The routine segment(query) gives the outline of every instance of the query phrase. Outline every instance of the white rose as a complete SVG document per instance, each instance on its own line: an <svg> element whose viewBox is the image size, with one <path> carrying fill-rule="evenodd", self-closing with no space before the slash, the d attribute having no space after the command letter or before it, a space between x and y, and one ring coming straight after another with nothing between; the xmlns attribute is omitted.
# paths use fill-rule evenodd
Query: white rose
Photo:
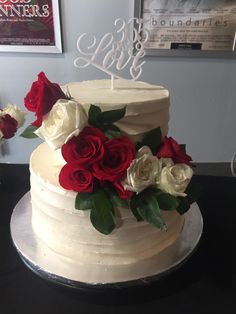
<svg viewBox="0 0 236 314"><path fill-rule="evenodd" d="M35 134L47 142L48 145L54 150L61 148L63 144L67 142L72 136L77 136L88 123L88 118L85 111L82 106L82 105L74 101L62 99L59 99L48 114L44 119L42 123L42 126L35 131Z"/></svg>
<svg viewBox="0 0 236 314"><path fill-rule="evenodd" d="M161 190L170 194L174 196L180 196L185 197L186 195L185 191L193 175L193 171L191 167L185 164L176 164L176 165L164 167L161 172L160 179L158 186Z"/></svg>
<svg viewBox="0 0 236 314"><path fill-rule="evenodd" d="M2 110L1 115L3 115L8 114L17 121L18 125L18 128L22 126L25 120L25 113L16 105L9 104Z"/></svg>
<svg viewBox="0 0 236 314"><path fill-rule="evenodd" d="M132 162L130 166L127 170L127 178L123 184L125 190L136 192L137 194L141 192L146 188L152 185L155 185L156 179L160 174L162 168L161 161L156 157L152 153L149 147L145 146L138 151L136 158Z"/></svg>
<svg viewBox="0 0 236 314"><path fill-rule="evenodd" d="M159 162L161 169L167 166L168 167L173 166L174 164L173 160L170 158L161 158L160 157ZM158 185L160 182L161 174L161 170L156 177L155 180L156 185Z"/></svg>

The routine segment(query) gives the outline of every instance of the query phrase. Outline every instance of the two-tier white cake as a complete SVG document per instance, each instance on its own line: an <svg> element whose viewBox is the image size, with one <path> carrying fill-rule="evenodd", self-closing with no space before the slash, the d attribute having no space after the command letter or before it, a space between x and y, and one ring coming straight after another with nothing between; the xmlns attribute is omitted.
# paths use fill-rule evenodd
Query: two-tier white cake
<svg viewBox="0 0 236 314"><path fill-rule="evenodd" d="M160 230L145 222L137 222L130 209L124 208L116 208L116 227L110 235L101 234L91 224L89 218L89 211L83 211L75 209L75 202L76 192L63 189L60 185L58 179L59 173L65 162L62 157L59 150L55 151L51 150L47 144L43 143L33 152L30 161L31 183L32 221L33 228L37 236L50 248L61 256L69 259L78 264L78 277L80 281L90 283L104 283L124 281L139 278L154 272L156 261L153 265L153 258L172 244L178 239L184 224L184 217L179 215L177 211L163 211L163 217L167 226L167 231ZM70 83L62 88L66 91L88 111L90 104L97 104L103 111L121 108L126 106L126 115L116 124L124 134L134 141L140 140L144 134L155 128L160 127L163 136L167 135L169 116L169 92L165 88L145 83L122 80L115 80L115 90L110 89L110 82L106 80L97 80L78 83Z"/></svg>

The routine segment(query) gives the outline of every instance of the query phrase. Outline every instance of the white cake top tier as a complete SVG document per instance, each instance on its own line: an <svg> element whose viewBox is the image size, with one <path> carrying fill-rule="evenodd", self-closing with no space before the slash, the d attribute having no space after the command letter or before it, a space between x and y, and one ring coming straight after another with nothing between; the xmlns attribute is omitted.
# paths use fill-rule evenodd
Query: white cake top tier
<svg viewBox="0 0 236 314"><path fill-rule="evenodd" d="M64 86L63 90L80 103L88 110L91 104L96 104L104 111L117 109L126 106L126 116L116 124L125 133L138 139L145 133L157 127L161 127L163 135L164 137L168 133L169 112L169 91L162 86L152 85L141 81L115 80L114 89L111 89L111 84L110 80L92 80L94 81L89 81L70 83Z"/></svg>
<svg viewBox="0 0 236 314"><path fill-rule="evenodd" d="M111 89L111 85L110 80L94 80L90 81L84 81L80 83L76 82L67 84L67 86L72 97L79 100L83 104L92 104L96 103L101 104L104 106L117 105L126 105L124 104L130 105L134 104L139 107L144 102L155 102L158 100L163 100L163 103L160 102L160 107L166 106L170 104L165 101L169 99L169 91L162 86L152 85L145 82L138 81L120 80L115 80L114 89Z"/></svg>

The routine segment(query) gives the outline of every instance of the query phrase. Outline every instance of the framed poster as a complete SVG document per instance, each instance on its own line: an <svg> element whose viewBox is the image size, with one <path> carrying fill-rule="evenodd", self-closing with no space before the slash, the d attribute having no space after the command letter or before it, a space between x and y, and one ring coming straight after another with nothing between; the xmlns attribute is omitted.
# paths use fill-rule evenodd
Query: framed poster
<svg viewBox="0 0 236 314"><path fill-rule="evenodd" d="M59 0L0 0L0 52L16 52L51 53L62 53L61 33L59 7Z"/></svg>
<svg viewBox="0 0 236 314"><path fill-rule="evenodd" d="M236 42L236 0L144 0L135 0L135 16L142 18L145 26L149 33L149 38L145 46L147 55L172 56L230 57L235 58L236 56L235 40Z"/></svg>

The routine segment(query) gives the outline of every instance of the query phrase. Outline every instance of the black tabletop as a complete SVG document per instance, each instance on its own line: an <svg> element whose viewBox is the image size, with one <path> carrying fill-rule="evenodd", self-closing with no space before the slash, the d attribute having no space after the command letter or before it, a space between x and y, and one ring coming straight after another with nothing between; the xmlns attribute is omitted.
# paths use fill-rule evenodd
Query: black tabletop
<svg viewBox="0 0 236 314"><path fill-rule="evenodd" d="M1 180L0 189L0 314L27 314L66 313L70 314L79 313L87 313L91 314L108 313L114 314L119 313L160 313L167 314L171 313L192 314L198 313L215 314L221 313L228 314L236 314L236 260L235 256L236 212L236 179L231 177L198 175L193 179L200 182L203 187L203 194L198 203L204 219L204 231L202 239L198 248L190 259L179 269L170 275L156 282L146 286L119 290L85 291L77 291L67 288L63 288L43 280L29 270L20 259L12 243L10 235L10 219L12 211L17 202L29 189L29 174L27 165L0 165L0 176Z"/></svg>

